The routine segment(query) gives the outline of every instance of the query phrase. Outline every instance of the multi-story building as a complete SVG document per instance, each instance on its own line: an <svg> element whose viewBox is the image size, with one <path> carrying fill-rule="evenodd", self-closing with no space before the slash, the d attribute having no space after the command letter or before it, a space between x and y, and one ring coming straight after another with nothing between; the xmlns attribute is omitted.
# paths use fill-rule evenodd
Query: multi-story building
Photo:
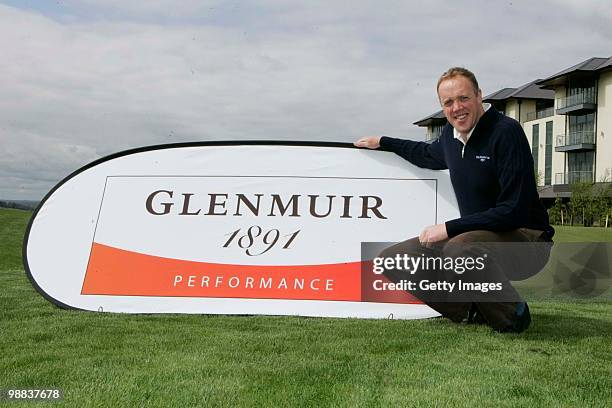
<svg viewBox="0 0 612 408"><path fill-rule="evenodd" d="M612 182L612 58L591 58L576 65L559 72L545 79L539 79L517 88L504 88L483 98L484 102L491 103L495 108L520 122L524 129L531 148L541 198L548 204L552 204L555 197L570 197L570 184L578 182ZM446 122L443 113L439 111L413 124L427 128L426 140L432 141L439 136Z"/></svg>
<svg viewBox="0 0 612 408"><path fill-rule="evenodd" d="M612 177L612 58L591 58L537 82L540 87L555 91L555 149L554 168L553 193L562 193L568 190L568 185L577 182L610 182Z"/></svg>

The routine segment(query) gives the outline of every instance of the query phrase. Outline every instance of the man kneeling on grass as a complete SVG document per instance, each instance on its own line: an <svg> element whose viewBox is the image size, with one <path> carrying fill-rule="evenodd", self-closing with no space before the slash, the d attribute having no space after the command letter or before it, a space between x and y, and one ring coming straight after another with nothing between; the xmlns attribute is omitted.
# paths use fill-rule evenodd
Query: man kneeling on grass
<svg viewBox="0 0 612 408"><path fill-rule="evenodd" d="M495 110L491 105L482 103L482 93L474 74L467 69L454 67L448 70L440 77L437 86L438 98L448 122L439 138L432 143L419 142L382 136L371 136L358 139L355 146L392 151L417 166L436 170L448 168L459 207L461 218L426 227L419 236L396 245L383 251L382 257L391 257L401 254L416 256L443 257L452 259L478 256L493 251L489 267L469 278L482 284L487 281L503 283L503 290L473 297L457 296L446 291L444 295L417 287L412 293L444 316L456 322L485 323L497 331L521 333L529 326L531 319L528 306L513 289L508 280L524 279L538 272L547 262L554 231L537 193L532 156L526 136L519 123ZM459 275L451 276L443 267L432 271L419 270L410 277L414 280L459 280ZM386 276L393 281L406 280L406 274L396 268L385 271ZM503 250L514 243L522 243L520 247L514 246L510 256Z"/></svg>

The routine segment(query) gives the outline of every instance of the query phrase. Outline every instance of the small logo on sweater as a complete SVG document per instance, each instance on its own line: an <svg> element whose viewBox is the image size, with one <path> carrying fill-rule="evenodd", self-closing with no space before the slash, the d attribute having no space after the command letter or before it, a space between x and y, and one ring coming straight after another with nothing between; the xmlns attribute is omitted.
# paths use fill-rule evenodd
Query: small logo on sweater
<svg viewBox="0 0 612 408"><path fill-rule="evenodd" d="M490 157L488 156L481 155L477 155L474 157L482 162L485 162L486 160L490 160Z"/></svg>

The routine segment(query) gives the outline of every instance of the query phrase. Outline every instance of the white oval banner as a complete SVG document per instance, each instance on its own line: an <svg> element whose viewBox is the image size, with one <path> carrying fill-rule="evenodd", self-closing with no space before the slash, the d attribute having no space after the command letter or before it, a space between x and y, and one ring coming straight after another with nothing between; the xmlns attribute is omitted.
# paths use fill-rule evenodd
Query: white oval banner
<svg viewBox="0 0 612 408"><path fill-rule="evenodd" d="M151 313L256 314L378 318L425 318L438 314L405 292L374 290L370 278L361 272L361 242L401 241L419 234L423 227L458 217L458 211L448 172L418 169L392 153L359 149L340 143L230 142L155 146L124 152L98 160L69 176L47 195L31 219L24 243L24 263L32 283L47 299L63 307L106 312Z"/></svg>

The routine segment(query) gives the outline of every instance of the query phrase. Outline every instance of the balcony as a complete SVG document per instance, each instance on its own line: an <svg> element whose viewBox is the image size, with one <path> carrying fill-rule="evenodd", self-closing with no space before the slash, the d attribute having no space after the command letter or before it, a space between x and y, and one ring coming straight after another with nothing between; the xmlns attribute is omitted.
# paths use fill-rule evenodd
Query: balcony
<svg viewBox="0 0 612 408"><path fill-rule="evenodd" d="M526 117L526 121L531 121L553 116L554 114L554 107L551 107L546 109L533 112L528 112Z"/></svg>
<svg viewBox="0 0 612 408"><path fill-rule="evenodd" d="M589 90L582 92L563 98L558 99L556 113L559 114L577 114L595 110L596 108L596 99L594 89L589 89Z"/></svg>
<svg viewBox="0 0 612 408"><path fill-rule="evenodd" d="M593 171L571 171L566 173L555 173L555 185L567 185L577 183L593 183Z"/></svg>
<svg viewBox="0 0 612 408"><path fill-rule="evenodd" d="M584 130L582 131L577 131L571 132L566 135L557 135L556 142L555 151L559 152L578 151L587 151L595 149L595 134L594 130Z"/></svg>

